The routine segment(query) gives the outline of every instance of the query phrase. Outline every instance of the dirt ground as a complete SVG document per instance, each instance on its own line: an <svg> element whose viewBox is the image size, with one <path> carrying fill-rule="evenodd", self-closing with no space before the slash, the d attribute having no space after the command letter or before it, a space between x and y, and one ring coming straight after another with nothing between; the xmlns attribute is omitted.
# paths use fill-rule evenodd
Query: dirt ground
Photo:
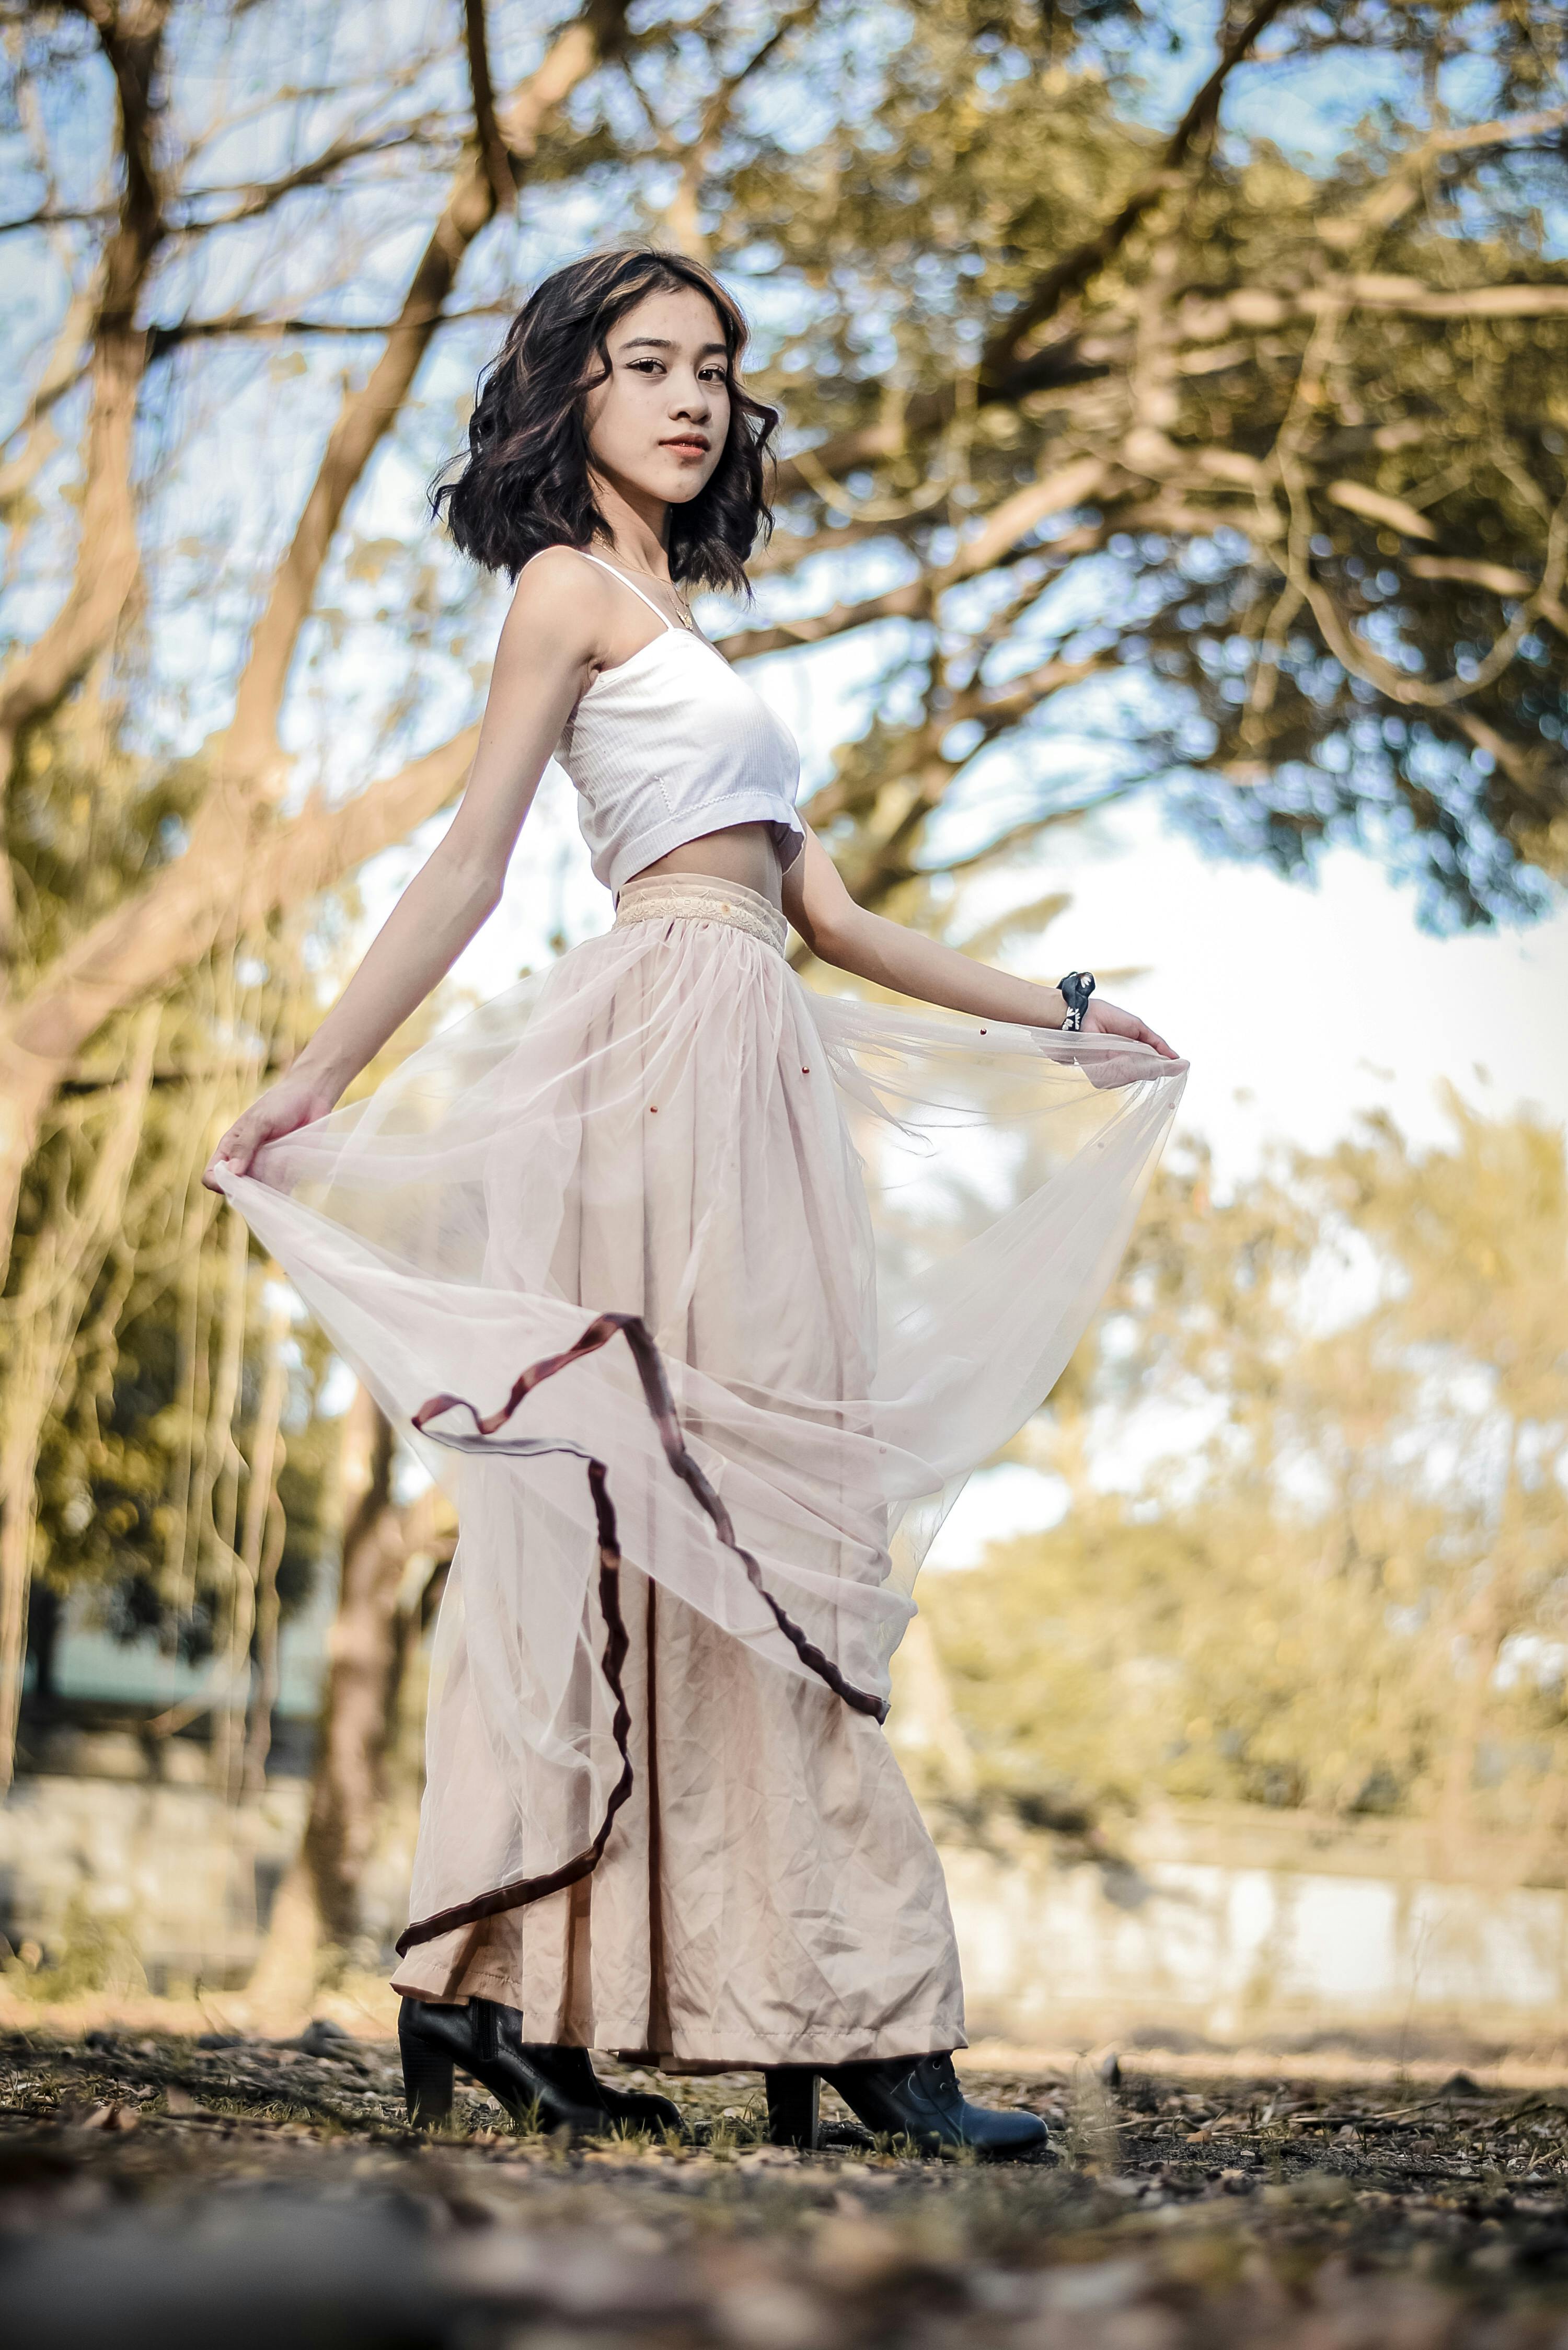
<svg viewBox="0 0 1568 2350"><path fill-rule="evenodd" d="M405 2126L393 2049L320 2022L294 2041L7 2032L0 2040L0 2296L8 2338L33 2350L112 2343L118 2350L492 2350L836 2349L839 2345L930 2350L1568 2350L1568 2091L1483 2091L1462 2073L1442 2085L1162 2077L1124 2069L965 2074L970 2095L1032 2106L1052 2126L1052 2158L1023 2166L901 2159L895 2149L846 2142L806 2158L761 2144L755 2074L672 2084L694 2127L689 2141L569 2145L512 2131L488 2098L467 2096L452 2130L422 2138Z"/></svg>

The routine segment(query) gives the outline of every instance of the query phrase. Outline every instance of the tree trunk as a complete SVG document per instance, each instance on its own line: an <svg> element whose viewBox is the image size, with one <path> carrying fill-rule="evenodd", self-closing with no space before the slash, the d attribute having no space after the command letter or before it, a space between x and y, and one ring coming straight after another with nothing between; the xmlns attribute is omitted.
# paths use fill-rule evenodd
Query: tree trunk
<svg viewBox="0 0 1568 2350"><path fill-rule="evenodd" d="M362 1936L362 1884L374 1847L384 1791L390 1696L398 1675L400 1644L400 1594L410 1546L410 1528L391 1497L396 1443L391 1428L367 1392L360 1388L346 1419L341 1474L344 1513L337 1610L331 1632L310 1799L301 1851L278 1892L266 1938L249 1987L250 2000L260 2011L293 2014L310 2002L324 1960L335 1965Z"/></svg>
<svg viewBox="0 0 1568 2350"><path fill-rule="evenodd" d="M65 1608L58 1592L47 1584L37 1584L31 1592L26 1648L34 1670L32 1697L34 1704L49 1705L57 1696L57 1659L59 1638L65 1622Z"/></svg>
<svg viewBox="0 0 1568 2350"><path fill-rule="evenodd" d="M273 1721L280 1689L280 1598L276 1578L286 1534L285 1516L275 1488L268 1505L265 1541L258 1582L256 1631L256 1673L243 1766L244 1793L259 1797L264 1792L273 1734ZM284 1447L280 1437L275 1457L274 1478L281 1466Z"/></svg>
<svg viewBox="0 0 1568 2350"><path fill-rule="evenodd" d="M0 1400L0 1794L10 1784L26 1653L28 1600L36 1516L36 1475L41 1442L80 1324L82 1312L119 1228L139 1145L159 1023L158 1007L146 1007L139 1020L114 1114L98 1143L81 1200L54 1214L36 1239L26 1278L7 1304L16 1332Z"/></svg>
<svg viewBox="0 0 1568 2350"><path fill-rule="evenodd" d="M248 1791L255 1775L251 1761L259 1739L254 1719L265 1711L268 1722L275 1697L277 1614L275 1565L269 1599L263 1565L268 1528L275 1513L275 1484L285 1450L279 1428L287 1394L287 1369L283 1349L289 1321L282 1302L275 1304L266 1330L265 1367L252 1436L244 1525L232 1572L226 1698L213 1716L213 1784L231 1802ZM269 1669L268 1648L274 1688L265 1690ZM259 1745L265 1769L265 1743Z"/></svg>
<svg viewBox="0 0 1568 2350"><path fill-rule="evenodd" d="M398 1597L406 1562L406 1530L390 1494L396 1441L389 1424L363 1388L351 1408L345 1437L345 1522L338 1609L329 1645L328 1674L304 1849L326 1940L343 1950L352 1945L361 1931L361 1890L379 1821L389 1735L388 1706L398 1651Z"/></svg>

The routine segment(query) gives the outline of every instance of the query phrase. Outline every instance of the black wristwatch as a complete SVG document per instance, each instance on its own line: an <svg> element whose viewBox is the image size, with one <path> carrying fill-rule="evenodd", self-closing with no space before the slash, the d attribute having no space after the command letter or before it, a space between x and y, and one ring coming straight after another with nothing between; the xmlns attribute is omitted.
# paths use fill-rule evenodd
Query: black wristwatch
<svg viewBox="0 0 1568 2350"><path fill-rule="evenodd" d="M1063 1024L1065 1032L1077 1032L1082 1030L1090 998L1096 988L1096 981L1092 973L1072 972L1058 982L1058 989L1068 1006L1067 1016Z"/></svg>

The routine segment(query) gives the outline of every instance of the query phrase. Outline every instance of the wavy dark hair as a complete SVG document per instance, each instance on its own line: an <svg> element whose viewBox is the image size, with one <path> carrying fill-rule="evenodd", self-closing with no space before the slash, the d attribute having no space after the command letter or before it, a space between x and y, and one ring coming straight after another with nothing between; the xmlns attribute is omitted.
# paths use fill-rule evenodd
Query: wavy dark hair
<svg viewBox="0 0 1568 2350"><path fill-rule="evenodd" d="M711 304L721 325L729 369L730 423L720 462L696 498L670 507L667 553L672 579L747 593L744 561L773 526L766 494L770 446L779 412L747 392L738 376L749 327L736 302L709 271L686 256L649 247L614 250L576 260L544 280L514 319L500 351L481 375L461 471L431 486L431 504L462 550L487 568L514 576L534 555L556 543L584 548L607 526L593 493L586 415L587 395L610 375L607 336L626 313L649 295L693 287Z"/></svg>

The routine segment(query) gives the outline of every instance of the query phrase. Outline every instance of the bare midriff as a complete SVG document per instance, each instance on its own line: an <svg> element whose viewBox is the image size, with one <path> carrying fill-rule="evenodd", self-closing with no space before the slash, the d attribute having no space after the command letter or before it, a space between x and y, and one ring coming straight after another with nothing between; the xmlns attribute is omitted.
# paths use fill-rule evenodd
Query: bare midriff
<svg viewBox="0 0 1568 2350"><path fill-rule="evenodd" d="M782 905L782 874L773 834L766 823L748 822L718 830L684 842L632 877L639 879L662 875L690 875L714 879L744 887L765 898L776 909Z"/></svg>

